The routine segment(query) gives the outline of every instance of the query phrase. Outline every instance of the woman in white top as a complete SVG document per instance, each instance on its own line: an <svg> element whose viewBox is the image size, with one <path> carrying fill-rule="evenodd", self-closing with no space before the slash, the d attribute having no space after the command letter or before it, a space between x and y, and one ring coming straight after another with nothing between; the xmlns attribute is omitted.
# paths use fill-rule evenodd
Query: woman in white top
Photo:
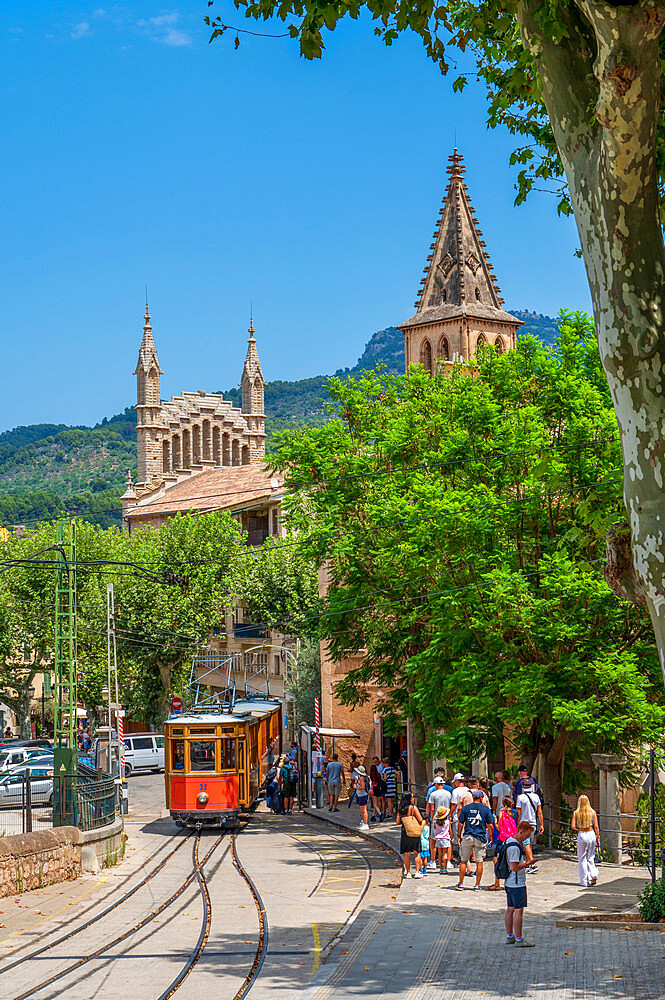
<svg viewBox="0 0 665 1000"><path fill-rule="evenodd" d="M596 884L598 877L598 871L594 857L597 844L599 843L599 830L596 812L591 807L587 795L581 795L578 799L577 807L572 817L571 828L577 831L578 870L581 888L585 888Z"/></svg>

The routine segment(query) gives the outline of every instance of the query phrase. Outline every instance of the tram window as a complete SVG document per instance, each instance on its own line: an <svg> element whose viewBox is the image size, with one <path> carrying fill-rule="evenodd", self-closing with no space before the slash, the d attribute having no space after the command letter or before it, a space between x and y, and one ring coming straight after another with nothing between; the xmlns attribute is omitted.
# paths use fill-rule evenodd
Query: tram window
<svg viewBox="0 0 665 1000"><path fill-rule="evenodd" d="M190 771L215 771L215 740L190 740Z"/></svg>
<svg viewBox="0 0 665 1000"><path fill-rule="evenodd" d="M172 770L184 770L185 766L185 747L184 740L171 740L172 766Z"/></svg>
<svg viewBox="0 0 665 1000"><path fill-rule="evenodd" d="M222 739L222 753L221 766L223 770L235 769L236 765L236 743L235 739Z"/></svg>

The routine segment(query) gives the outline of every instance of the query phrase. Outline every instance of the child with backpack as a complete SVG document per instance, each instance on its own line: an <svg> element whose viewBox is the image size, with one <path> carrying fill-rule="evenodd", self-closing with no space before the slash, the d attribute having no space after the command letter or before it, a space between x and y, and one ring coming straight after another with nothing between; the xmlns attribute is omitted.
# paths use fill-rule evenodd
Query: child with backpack
<svg viewBox="0 0 665 1000"><path fill-rule="evenodd" d="M513 806L513 801L511 796L504 796L502 805L497 812L495 829L497 833L494 862L495 872L495 881L494 885L489 887L491 891L499 891L501 887L500 879L497 873L497 864L500 846L510 837L515 837L517 830L517 821L518 815L517 811Z"/></svg>

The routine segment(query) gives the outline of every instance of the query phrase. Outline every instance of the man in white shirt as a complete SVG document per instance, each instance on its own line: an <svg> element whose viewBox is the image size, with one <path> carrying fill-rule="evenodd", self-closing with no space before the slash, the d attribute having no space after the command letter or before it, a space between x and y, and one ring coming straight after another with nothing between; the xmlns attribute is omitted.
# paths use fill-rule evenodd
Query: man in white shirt
<svg viewBox="0 0 665 1000"><path fill-rule="evenodd" d="M512 787L505 781L505 773L498 770L495 774L495 782L492 786L491 791L492 800L491 805L495 815L503 804L503 798L507 796L512 796Z"/></svg>
<svg viewBox="0 0 665 1000"><path fill-rule="evenodd" d="M444 783L444 778L438 774L433 778L433 787L427 798L427 818L430 825L430 851L431 861L429 866L432 870L436 870L435 851L435 846L434 821L437 809L442 806L449 810L451 802L451 793L443 787ZM453 869L448 860L445 867L446 872Z"/></svg>
<svg viewBox="0 0 665 1000"><path fill-rule="evenodd" d="M542 807L540 798L534 790L531 779L527 777L523 781L521 794L517 797L516 804L518 812L518 823L527 821L534 829L534 833L524 840L524 846L529 864L528 870L530 874L537 872L537 867L533 861L533 848L536 838L535 829L541 835L544 830Z"/></svg>
<svg viewBox="0 0 665 1000"><path fill-rule="evenodd" d="M518 826L516 836L507 840L506 855L510 872L504 883L507 899L507 906L505 916L506 944L518 947L533 947L534 943L522 938L523 912L527 905L526 874L529 864L528 860L522 861L522 856L527 853L524 845L534 832L534 827L526 822L521 822Z"/></svg>
<svg viewBox="0 0 665 1000"><path fill-rule="evenodd" d="M458 824L459 812L461 811L460 800L471 801L471 794L463 774L461 773L456 773L453 778L453 791L451 797L450 812L449 816L451 831L451 841L453 845L457 845L458 841Z"/></svg>

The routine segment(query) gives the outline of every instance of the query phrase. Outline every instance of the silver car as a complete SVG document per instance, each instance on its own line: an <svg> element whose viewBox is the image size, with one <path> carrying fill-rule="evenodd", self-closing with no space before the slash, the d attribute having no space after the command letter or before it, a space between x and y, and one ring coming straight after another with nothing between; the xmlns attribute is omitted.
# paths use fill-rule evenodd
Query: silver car
<svg viewBox="0 0 665 1000"><path fill-rule="evenodd" d="M35 758L28 764L21 764L0 778L0 808L21 806L23 799L23 789L25 772L30 769L30 777L31 799L34 804L45 804L52 805L53 799L53 758Z"/></svg>

